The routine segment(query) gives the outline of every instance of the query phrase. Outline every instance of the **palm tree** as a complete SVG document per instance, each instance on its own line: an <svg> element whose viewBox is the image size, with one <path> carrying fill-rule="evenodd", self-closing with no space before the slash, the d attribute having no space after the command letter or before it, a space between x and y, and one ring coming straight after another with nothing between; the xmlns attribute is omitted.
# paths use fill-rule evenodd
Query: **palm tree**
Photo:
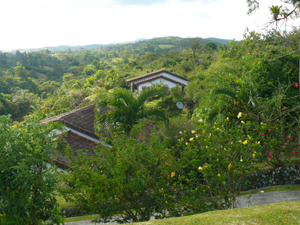
<svg viewBox="0 0 300 225"><path fill-rule="evenodd" d="M212 93L216 95L222 95L226 98L222 98L219 104L209 110L208 118L211 122L216 116L221 114L225 117L232 114L234 118L236 116L237 112L242 111L248 114L249 117L254 117L251 119L257 119L254 112L255 112L258 105L258 93L255 86L253 82L249 79L241 80L243 79L239 78L234 81L233 87L216 88ZM235 106L236 102L238 104Z"/></svg>
<svg viewBox="0 0 300 225"><path fill-rule="evenodd" d="M167 120L165 112L161 109L154 107L146 107L145 104L149 99L158 96L163 96L165 91L161 88L155 86L144 90L136 98L130 90L122 89L115 90L112 95L103 101L97 104L95 127L95 129L99 135L101 133L104 131L125 131L126 134L129 134L133 126L143 119L151 117L155 117L163 120ZM101 113L102 109L107 106L111 109L105 113Z"/></svg>

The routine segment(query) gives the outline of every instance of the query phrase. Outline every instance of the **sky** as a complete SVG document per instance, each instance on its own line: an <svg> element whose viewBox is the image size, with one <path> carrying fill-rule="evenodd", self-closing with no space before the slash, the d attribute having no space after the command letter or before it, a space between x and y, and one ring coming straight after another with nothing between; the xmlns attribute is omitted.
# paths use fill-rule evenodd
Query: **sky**
<svg viewBox="0 0 300 225"><path fill-rule="evenodd" d="M278 0L263 0L260 4L260 9L250 15L246 15L248 10L246 0L42 0L0 0L0 50L7 51L18 49L41 48L39 47L66 45L74 46L79 45L116 43L130 42L142 38L148 38L172 36L187 37L199 37L204 38L211 37L241 40L246 29L262 32L263 25L270 20L269 5L283 4ZM299 22L294 22L294 26L299 26Z"/></svg>

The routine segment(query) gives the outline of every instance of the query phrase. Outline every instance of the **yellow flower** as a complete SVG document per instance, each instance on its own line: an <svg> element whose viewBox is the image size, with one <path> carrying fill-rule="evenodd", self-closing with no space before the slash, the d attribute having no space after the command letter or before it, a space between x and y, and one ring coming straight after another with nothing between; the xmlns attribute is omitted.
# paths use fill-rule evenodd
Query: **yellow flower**
<svg viewBox="0 0 300 225"><path fill-rule="evenodd" d="M182 134L181 130L179 133Z"/></svg>
<svg viewBox="0 0 300 225"><path fill-rule="evenodd" d="M196 135L195 135L197 139L198 137L197 133Z"/></svg>
<svg viewBox="0 0 300 225"><path fill-rule="evenodd" d="M243 159L240 159L240 162L243 162Z"/></svg>
<svg viewBox="0 0 300 225"><path fill-rule="evenodd" d="M205 147L208 148L208 146Z"/></svg>
<svg viewBox="0 0 300 225"><path fill-rule="evenodd" d="M228 165L228 170L230 170L231 166L231 164Z"/></svg>
<svg viewBox="0 0 300 225"><path fill-rule="evenodd" d="M264 125L263 121L262 123L261 121L261 125Z"/></svg>
<svg viewBox="0 0 300 225"><path fill-rule="evenodd" d="M199 122L202 123L203 123L203 119L200 119Z"/></svg>
<svg viewBox="0 0 300 225"><path fill-rule="evenodd" d="M216 130L219 130L219 128L216 128Z"/></svg>
<svg viewBox="0 0 300 225"><path fill-rule="evenodd" d="M243 124L245 124L245 122L243 121L240 122Z"/></svg>
<svg viewBox="0 0 300 225"><path fill-rule="evenodd" d="M216 175L220 177L220 174Z"/></svg>
<svg viewBox="0 0 300 225"><path fill-rule="evenodd" d="M235 142L231 142L232 146L234 143Z"/></svg>
<svg viewBox="0 0 300 225"><path fill-rule="evenodd" d="M191 138L188 140L192 142L194 139L195 138Z"/></svg>
<svg viewBox="0 0 300 225"><path fill-rule="evenodd" d="M226 148L223 149L226 151Z"/></svg>
<svg viewBox="0 0 300 225"><path fill-rule="evenodd" d="M248 140L246 140L242 143L245 145L249 144L248 143Z"/></svg>
<svg viewBox="0 0 300 225"><path fill-rule="evenodd" d="M171 177L174 177L175 176L175 172L172 172L171 175Z"/></svg>
<svg viewBox="0 0 300 225"><path fill-rule="evenodd" d="M196 133L196 131L192 130L192 132L191 130L192 134Z"/></svg>
<svg viewBox="0 0 300 225"><path fill-rule="evenodd" d="M211 133L208 135L211 136Z"/></svg>
<svg viewBox="0 0 300 225"><path fill-rule="evenodd" d="M239 143L242 143L241 139L240 141L239 139Z"/></svg>
<svg viewBox="0 0 300 225"><path fill-rule="evenodd" d="M240 111L237 117L237 118L241 118L242 117L242 113Z"/></svg>
<svg viewBox="0 0 300 225"><path fill-rule="evenodd" d="M205 130L203 130L202 132L204 135L205 131Z"/></svg>
<svg viewBox="0 0 300 225"><path fill-rule="evenodd" d="M258 142L256 143L260 145L260 141L256 141Z"/></svg>
<svg viewBox="0 0 300 225"><path fill-rule="evenodd" d="M188 142L187 142L184 144L188 145Z"/></svg>
<svg viewBox="0 0 300 225"><path fill-rule="evenodd" d="M257 154L253 153L253 158L255 158L255 155Z"/></svg>
<svg viewBox="0 0 300 225"><path fill-rule="evenodd" d="M228 122L229 121L229 117L227 117Z"/></svg>
<svg viewBox="0 0 300 225"><path fill-rule="evenodd" d="M200 170L200 171L204 169L200 166L199 168L198 166L198 170Z"/></svg>
<svg viewBox="0 0 300 225"><path fill-rule="evenodd" d="M181 142L182 141L185 139L181 138Z"/></svg>

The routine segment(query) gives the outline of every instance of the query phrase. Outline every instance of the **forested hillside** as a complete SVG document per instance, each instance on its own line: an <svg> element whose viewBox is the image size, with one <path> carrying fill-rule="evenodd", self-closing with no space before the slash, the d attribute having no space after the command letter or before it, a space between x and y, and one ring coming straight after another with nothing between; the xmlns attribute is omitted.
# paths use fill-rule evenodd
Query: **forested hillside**
<svg viewBox="0 0 300 225"><path fill-rule="evenodd" d="M20 118L28 113L33 109L29 106L40 107L42 104L52 115L68 111L80 105L87 104L91 101L95 101L95 97L99 95L99 91L104 92L117 87L128 88L125 80L129 78L163 68L187 77L195 75L198 70L207 69L212 62L216 60L218 48L228 40L216 39L216 42L211 42L207 39L198 38L194 39L190 38L167 37L165 38L158 38L125 44L109 45L94 49L88 49L72 50L69 48L65 51L52 52L48 49L34 52L22 52L18 51L11 53L0 52L0 115L7 114L11 114L14 119ZM225 44L221 48L226 49Z"/></svg>

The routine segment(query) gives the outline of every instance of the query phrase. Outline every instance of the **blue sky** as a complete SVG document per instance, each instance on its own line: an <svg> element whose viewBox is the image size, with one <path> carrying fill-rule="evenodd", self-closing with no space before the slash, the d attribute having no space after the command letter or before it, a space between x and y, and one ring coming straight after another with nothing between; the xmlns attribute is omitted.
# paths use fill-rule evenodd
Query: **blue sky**
<svg viewBox="0 0 300 225"><path fill-rule="evenodd" d="M0 50L25 49L43 47L47 46L101 44L132 41L141 38L149 38L169 36L192 37L211 37L241 40L247 26L250 30L262 31L261 26L269 20L268 6L282 3L278 0L262 0L261 9L248 17L246 0L42 0L12 0L0 2L0 17L1 23ZM299 26L296 19L295 24Z"/></svg>

